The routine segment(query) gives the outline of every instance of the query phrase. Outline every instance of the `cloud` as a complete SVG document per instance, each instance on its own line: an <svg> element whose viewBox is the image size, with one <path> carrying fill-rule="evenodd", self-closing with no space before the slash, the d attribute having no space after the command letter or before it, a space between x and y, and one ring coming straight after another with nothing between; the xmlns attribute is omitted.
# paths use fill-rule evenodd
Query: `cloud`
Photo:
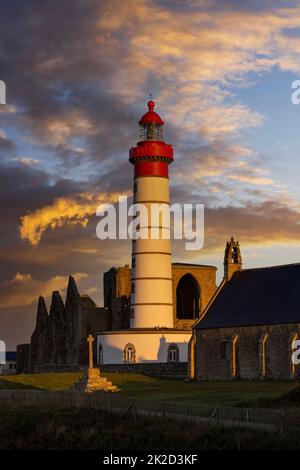
<svg viewBox="0 0 300 470"><path fill-rule="evenodd" d="M275 65L293 71L299 62L297 44L286 32L300 25L298 9L273 7L259 10L234 7L223 8L218 4L208 2L205 9L199 4L185 3L184 11L171 3L146 0L134 1L110 0L81 2L74 0L71 9L67 2L56 2L57 8L49 0L44 2L42 9L34 7L34 2L29 1L25 10L16 14L7 6L3 13L11 16L11 24L22 33L24 23L31 39L22 43L23 67L16 70L14 42L5 40L6 54L2 55L3 67L7 74L12 96L25 107L14 120L29 129L40 141L52 146L54 151L59 144L72 145L72 140L80 137L84 139L89 150L84 157L102 160L127 144L134 131L131 127L138 115L138 103L145 99L146 90L153 89L169 124L180 128L191 135L194 131L206 137L218 134L230 135L246 127L259 126L263 116L236 100L230 89L232 85L243 86L249 72L259 74L269 72ZM118 139L112 138L112 130L118 129ZM63 19L68 16L68 28ZM56 35L50 35L55 26ZM30 80L25 80L31 70ZM232 103L224 102L230 98Z"/></svg>
<svg viewBox="0 0 300 470"><path fill-rule="evenodd" d="M6 132L2 129L0 129L0 150L5 151L9 151L13 150L15 146L13 141L7 137L7 136Z"/></svg>
<svg viewBox="0 0 300 470"><path fill-rule="evenodd" d="M38 165L41 163L39 159L28 157L14 157L16 158L12 158L12 160L28 166Z"/></svg>
<svg viewBox="0 0 300 470"><path fill-rule="evenodd" d="M0 284L0 308L6 308L28 306L35 302L40 294L47 298L51 295L53 290L60 290L65 291L68 280L68 276L54 276L44 281L35 279L31 275L30 273L16 273L16 275L10 280ZM87 273L75 273L74 276L77 282L79 282L87 277Z"/></svg>
<svg viewBox="0 0 300 470"><path fill-rule="evenodd" d="M173 241L173 257L177 260L213 264L217 263L220 267L226 242L233 236L240 241L242 253L247 252L251 249L263 256L266 249L277 249L286 246L295 250L291 252L292 258L285 262L298 262L300 255L300 208L289 207L281 202L268 200L261 203L236 206L231 205L215 207L205 207L204 218L204 248L200 251L186 251L184 247L184 241ZM245 266L253 264L251 257L244 257ZM277 260L271 260L267 258L266 265L279 263ZM299 254L295 261L295 253Z"/></svg>
<svg viewBox="0 0 300 470"><path fill-rule="evenodd" d="M229 178L237 181L258 185L270 185L274 184L274 180L270 178L263 177L259 176L246 175L240 174L241 175L236 174L232 174L228 176Z"/></svg>
<svg viewBox="0 0 300 470"><path fill-rule="evenodd" d="M209 208L205 213L205 228L206 232L205 236L207 245L213 247L220 247L224 245L224 240L226 240L232 235L236 236L243 244L260 247L278 244L292 244L295 246L300 246L300 209L288 206L277 201L269 200L259 204L249 204L238 207L229 206L225 207Z"/></svg>
<svg viewBox="0 0 300 470"><path fill-rule="evenodd" d="M110 203L118 201L119 194L110 195L106 194L97 195L90 193L83 193L74 198L56 198L51 205L44 207L22 217L21 216L20 235L23 240L27 240L33 245L37 245L40 241L47 228L56 229L68 225L72 226L79 225L85 227L88 223L90 217L95 214L97 208L100 203Z"/></svg>
<svg viewBox="0 0 300 470"><path fill-rule="evenodd" d="M239 104L234 105L225 107L221 106L206 107L203 111L199 113L199 121L201 124L199 131L203 136L208 138L215 137L221 138L223 136L229 135L231 136L243 128L259 127L263 121L263 117L260 113L249 110L246 106ZM197 112L193 117L197 118Z"/></svg>
<svg viewBox="0 0 300 470"><path fill-rule="evenodd" d="M117 193L125 194L131 190L132 168L128 162L128 150L138 139L138 118L144 111L148 93L152 92L165 122L165 139L174 145L175 163L171 167L172 200L183 202L204 201L206 209L206 250L212 264L216 253L223 253L224 243L233 233L243 242L260 248L269 243L299 244L297 195L283 187L282 172L273 172L274 155L263 155L256 148L256 128L267 126L269 117L262 115L255 100L243 101L239 96L240 88L255 87L263 75L276 71L300 72L299 39L291 33L300 27L300 9L268 2L203 1L171 2L163 0L85 0L44 0L43 6L29 0L21 2L6 2L1 7L0 54L1 76L7 83L8 105L0 107L0 159L0 285L15 290L7 304L13 305L13 294L26 303L30 297L45 291L44 284L53 278L53 289L63 288L67 273L82 270L90 275L80 281L83 291L93 293L103 270L130 261L130 243L114 241L100 242L95 236L95 210L103 194L108 201ZM175 244L174 256L184 258L188 255ZM30 305L25 312L33 318ZM19 320L26 314L19 309ZM43 285L34 284L44 278ZM15 311L13 306L6 318Z"/></svg>

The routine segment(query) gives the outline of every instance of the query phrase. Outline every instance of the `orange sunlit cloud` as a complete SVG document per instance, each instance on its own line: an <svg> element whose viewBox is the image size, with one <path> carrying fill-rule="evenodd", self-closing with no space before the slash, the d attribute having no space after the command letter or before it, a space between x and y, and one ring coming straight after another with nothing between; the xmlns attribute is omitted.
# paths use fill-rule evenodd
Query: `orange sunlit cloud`
<svg viewBox="0 0 300 470"><path fill-rule="evenodd" d="M26 215L21 218L20 233L21 238L28 241L33 245L37 245L40 241L44 232L49 228L53 230L68 225L74 226L77 225L86 226L89 220L89 217L95 214L97 207L100 203L113 203L118 201L120 194L105 194L97 195L90 193L82 193L76 199L72 198L59 198L55 199L52 205L41 208L32 213Z"/></svg>

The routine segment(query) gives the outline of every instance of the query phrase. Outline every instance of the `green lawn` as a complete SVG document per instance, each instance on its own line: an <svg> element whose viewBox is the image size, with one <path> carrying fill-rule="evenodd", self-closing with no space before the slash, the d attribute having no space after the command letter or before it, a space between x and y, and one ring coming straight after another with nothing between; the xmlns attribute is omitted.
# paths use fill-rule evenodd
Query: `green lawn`
<svg viewBox="0 0 300 470"><path fill-rule="evenodd" d="M82 377L82 373L49 373L47 374L26 374L6 376L0 376L0 389L30 389L53 390L62 390L71 388L74 384L76 382Z"/></svg>
<svg viewBox="0 0 300 470"><path fill-rule="evenodd" d="M272 406L272 401L276 404L278 398L294 388L294 384L290 382L266 381L209 382L193 383L178 379L157 378L138 374L102 374L109 378L114 384L120 387L122 396L132 397L150 400L169 400L195 404L199 403L216 404L232 406ZM48 374L22 375L0 377L0 388L23 389L38 389L57 390L70 389L73 385L83 375L80 373L52 373Z"/></svg>

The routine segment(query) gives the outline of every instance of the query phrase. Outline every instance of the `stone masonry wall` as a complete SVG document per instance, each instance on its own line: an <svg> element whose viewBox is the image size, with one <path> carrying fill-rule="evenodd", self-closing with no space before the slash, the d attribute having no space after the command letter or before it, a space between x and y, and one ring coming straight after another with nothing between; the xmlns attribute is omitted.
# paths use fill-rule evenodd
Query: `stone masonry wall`
<svg viewBox="0 0 300 470"><path fill-rule="evenodd" d="M141 363L123 364L101 365L100 370L101 372L120 373L134 373L141 374L163 376L161 375L170 376L182 376L186 377L188 373L188 364L183 362L179 363Z"/></svg>
<svg viewBox="0 0 300 470"><path fill-rule="evenodd" d="M125 267L112 268L104 274L103 280L104 290L104 307L110 311L110 329L114 330L125 329L129 328L130 324L130 304L131 282L131 271L128 265L123 266Z"/></svg>
<svg viewBox="0 0 300 470"><path fill-rule="evenodd" d="M29 358L30 349L30 345L29 343L27 344L19 344L17 347L17 368L16 372L19 374L20 373L26 373L28 372Z"/></svg>
<svg viewBox="0 0 300 470"><path fill-rule="evenodd" d="M194 355L195 361L195 379L200 380L206 379L215 380L252 379L276 379L284 380L300 378L300 366L292 366L292 342L297 335L300 340L300 324L286 324L284 325L274 325L247 327L240 327L200 330L196 330L196 343Z"/></svg>
<svg viewBox="0 0 300 470"><path fill-rule="evenodd" d="M174 327L180 329L191 329L196 320L194 319L178 319L177 316L176 291L178 283L183 276L188 273L195 277L200 289L200 308L199 313L201 314L216 290L216 268L208 266L199 266L187 265L181 264L183 265L172 265L173 294L173 307Z"/></svg>

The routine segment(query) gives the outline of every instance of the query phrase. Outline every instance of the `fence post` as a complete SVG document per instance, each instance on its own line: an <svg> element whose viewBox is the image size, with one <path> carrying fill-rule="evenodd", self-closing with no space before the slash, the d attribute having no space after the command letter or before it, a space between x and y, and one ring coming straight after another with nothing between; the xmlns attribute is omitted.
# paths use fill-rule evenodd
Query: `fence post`
<svg viewBox="0 0 300 470"><path fill-rule="evenodd" d="M161 406L161 417L163 417L164 419L165 415L165 403L166 402L162 401Z"/></svg>
<svg viewBox="0 0 300 470"><path fill-rule="evenodd" d="M284 429L285 425L285 411L286 410L282 409L282 420L281 425L279 429L280 434Z"/></svg>

